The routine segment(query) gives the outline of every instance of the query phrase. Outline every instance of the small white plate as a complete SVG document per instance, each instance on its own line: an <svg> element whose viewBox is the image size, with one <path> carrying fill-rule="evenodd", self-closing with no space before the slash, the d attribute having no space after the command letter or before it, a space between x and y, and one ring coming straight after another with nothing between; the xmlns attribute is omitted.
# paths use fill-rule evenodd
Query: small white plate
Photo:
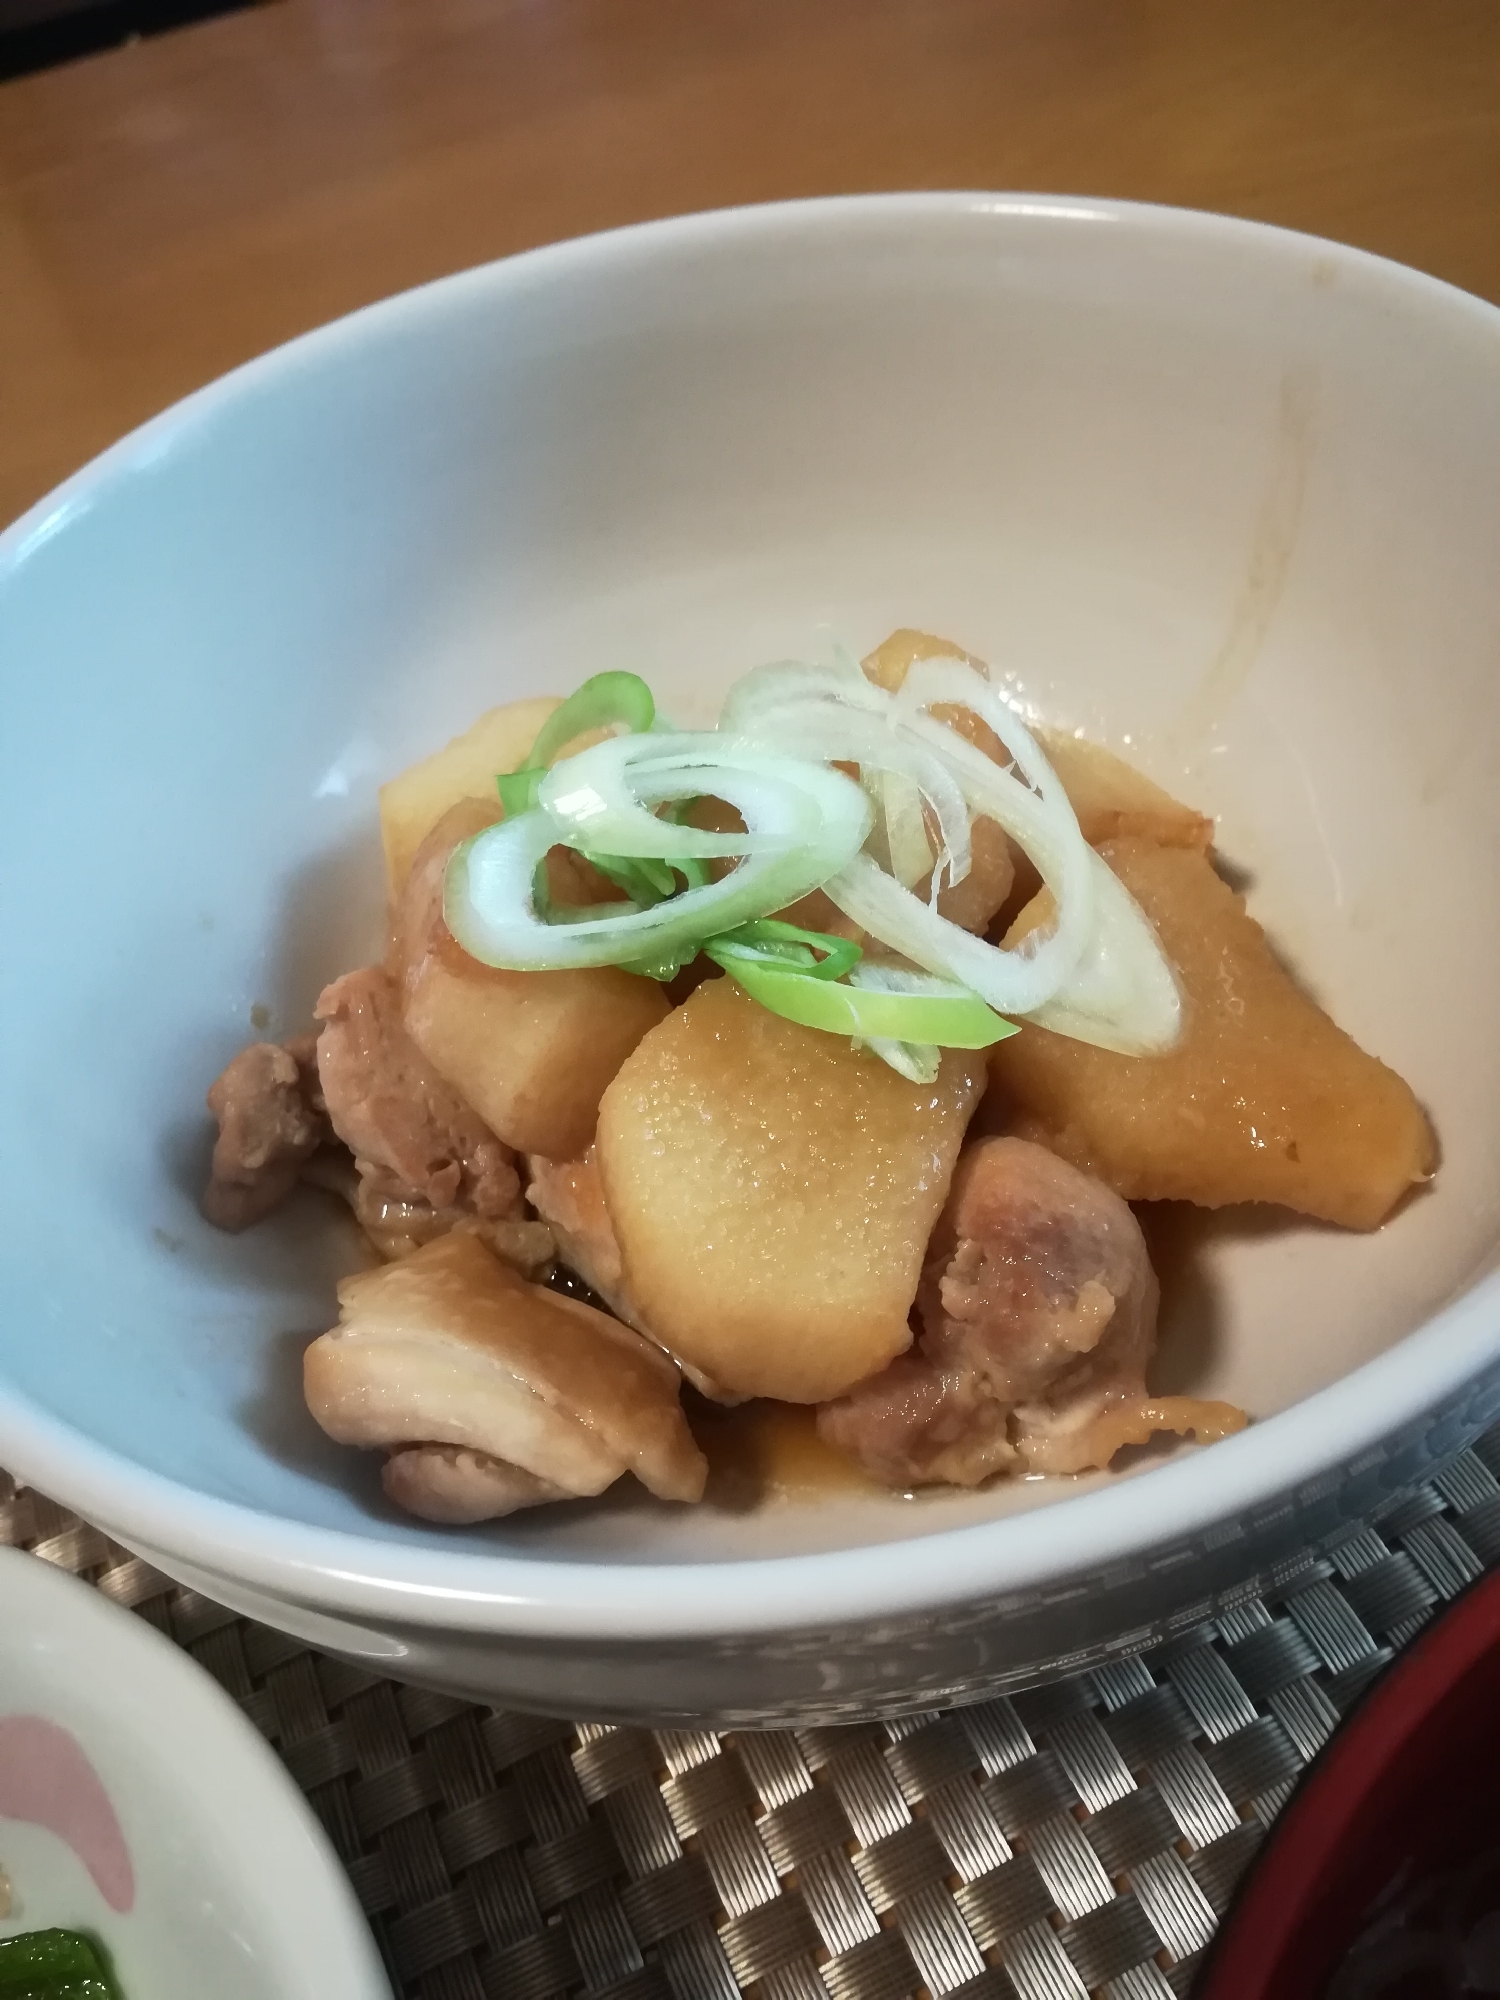
<svg viewBox="0 0 1500 2000"><path fill-rule="evenodd" d="M388 2000L391 1990L348 1881L296 1786L232 1701L175 1646L87 1586L29 1555L0 1549L0 1743L8 1749L0 1773L0 1865L11 1883L12 1911L0 1921L0 1938L57 1925L101 1938L113 1958L124 2000ZM73 1837L3 1813L20 1807L21 1769L27 1762L49 1818Z"/></svg>

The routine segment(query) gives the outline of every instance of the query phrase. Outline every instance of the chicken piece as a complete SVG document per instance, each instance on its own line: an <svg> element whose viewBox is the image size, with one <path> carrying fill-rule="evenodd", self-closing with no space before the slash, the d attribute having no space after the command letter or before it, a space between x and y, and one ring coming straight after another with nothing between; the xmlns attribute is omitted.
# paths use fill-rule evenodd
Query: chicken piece
<svg viewBox="0 0 1500 2000"><path fill-rule="evenodd" d="M318 1070L333 1129L351 1150L362 1173L384 1169L387 1189L442 1209L459 1206L487 1219L519 1215L522 1195L511 1152L421 1054L402 1026L399 990L385 969L370 967L342 976L321 993L314 1014L325 1025L317 1043Z"/></svg>
<svg viewBox="0 0 1500 2000"><path fill-rule="evenodd" d="M960 1159L949 1200L932 1237L917 1298L922 1330L915 1350L818 1413L820 1433L897 1488L941 1482L973 1487L998 1472L1073 1472L1107 1464L1124 1443L1147 1441L1157 1431L1193 1432L1207 1440L1243 1427L1244 1415L1229 1405L1180 1397L1151 1399L1143 1379L1155 1342L1158 1287L1135 1216L1110 1190L1035 1144L1002 1137L971 1146Z"/></svg>
<svg viewBox="0 0 1500 2000"><path fill-rule="evenodd" d="M303 1361L307 1407L325 1431L341 1443L404 1452L408 1446L447 1446L493 1459L539 1483L532 1498L525 1483L496 1475L490 1487L498 1513L562 1494L596 1495L629 1471L660 1498L685 1501L701 1499L707 1470L680 1408L678 1372L666 1356L604 1313L524 1281L470 1233L455 1231L394 1263L344 1279L339 1286L340 1323L311 1344ZM460 1478L472 1506L479 1481L473 1467L440 1469L431 1461L394 1471L396 1498L408 1494L452 1508Z"/></svg>
<svg viewBox="0 0 1500 2000"><path fill-rule="evenodd" d="M389 1187L386 1176L379 1171L358 1175L351 1202L356 1220L383 1259L393 1262L453 1231L472 1233L501 1259L531 1281L545 1276L556 1260L554 1234L546 1224L519 1215L487 1219L458 1207L438 1208Z"/></svg>
<svg viewBox="0 0 1500 2000"><path fill-rule="evenodd" d="M424 1445L402 1449L390 1455L382 1469L382 1485L387 1497L404 1510L427 1520L450 1525L470 1525L537 1505L572 1497L569 1492L488 1454L441 1445Z"/></svg>
<svg viewBox="0 0 1500 2000"><path fill-rule="evenodd" d="M520 1217L483 1218L461 1207L437 1208L402 1189L383 1168L359 1169L345 1146L335 1144L321 1148L303 1167L300 1178L306 1184L319 1187L345 1201L371 1244L383 1260L393 1261L456 1229L477 1236L488 1248L528 1279L537 1280L549 1274L557 1254L551 1229L543 1222Z"/></svg>
<svg viewBox="0 0 1500 2000"><path fill-rule="evenodd" d="M304 1165L332 1135L320 1090L312 1037L303 1037L285 1046L262 1042L249 1045L233 1058L207 1092L207 1106L219 1123L209 1179L200 1203L206 1219L223 1230L238 1232L265 1218L292 1193Z"/></svg>
<svg viewBox="0 0 1500 2000"><path fill-rule="evenodd" d="M989 1052L990 1090L980 1115L983 1129L1007 1131L1038 1140L1132 1200L1183 1199L1208 1207L1248 1201L1274 1202L1347 1228L1372 1229L1435 1167L1434 1135L1412 1091L1402 1078L1359 1047L1294 983L1238 897L1199 851L1123 837L1098 850L1153 924L1185 1000L1180 1043L1162 1055L1126 1057L1030 1025ZM1043 890L1013 924L1006 946L1052 920L1053 901Z"/></svg>
<svg viewBox="0 0 1500 2000"><path fill-rule="evenodd" d="M636 1307L625 1283L620 1248L605 1201L596 1148L592 1144L581 1157L570 1160L556 1160L533 1154L525 1161L528 1171L527 1200L552 1231L559 1257L623 1321L641 1331Z"/></svg>

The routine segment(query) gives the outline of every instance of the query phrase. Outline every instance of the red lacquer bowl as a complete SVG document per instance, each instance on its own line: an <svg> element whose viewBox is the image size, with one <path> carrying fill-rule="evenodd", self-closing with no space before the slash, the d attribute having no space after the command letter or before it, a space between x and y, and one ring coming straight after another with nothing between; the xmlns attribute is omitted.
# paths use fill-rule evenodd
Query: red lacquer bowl
<svg viewBox="0 0 1500 2000"><path fill-rule="evenodd" d="M1500 1842L1500 1575L1499 1571L1472 1587L1400 1660L1332 1739L1289 1804L1266 1851L1228 1915L1194 2000L1321 2000L1373 1902L1407 1861L1423 1869L1455 1868Z"/></svg>

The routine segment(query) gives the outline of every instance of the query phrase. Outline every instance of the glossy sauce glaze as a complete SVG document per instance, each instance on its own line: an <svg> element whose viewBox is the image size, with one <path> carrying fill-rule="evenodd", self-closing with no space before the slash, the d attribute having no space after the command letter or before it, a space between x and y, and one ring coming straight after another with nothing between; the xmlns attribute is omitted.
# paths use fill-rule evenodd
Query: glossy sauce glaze
<svg viewBox="0 0 1500 2000"><path fill-rule="evenodd" d="M726 1408L684 1387L684 1406L692 1432L710 1467L705 1502L739 1513L765 1503L803 1502L864 1495L916 1500L918 1493L894 1491L873 1479L852 1456L825 1442L818 1434L814 1407L757 1399ZM1216 1215L1181 1203L1158 1202L1135 1204L1161 1288L1162 1344L1152 1371L1153 1387L1175 1391L1190 1383L1199 1359L1193 1321L1204 1310L1195 1270ZM568 1267L558 1264L545 1281L551 1288L608 1313L609 1307ZM1141 1456L1134 1448L1120 1462Z"/></svg>
<svg viewBox="0 0 1500 2000"><path fill-rule="evenodd" d="M817 1433L815 1408L757 1399L727 1409L689 1391L684 1400L694 1437L710 1465L706 1502L739 1513L769 1502L824 1500L837 1495L888 1494L847 1454L824 1442Z"/></svg>
<svg viewBox="0 0 1500 2000"><path fill-rule="evenodd" d="M765 1502L825 1498L837 1494L885 1493L850 1456L823 1442L817 1434L815 1408L757 1399L733 1406L718 1405L685 1385L682 1397L689 1424L710 1468L705 1500L733 1512L743 1512ZM606 1312L610 1309L571 1269L559 1263L546 1280L550 1288Z"/></svg>

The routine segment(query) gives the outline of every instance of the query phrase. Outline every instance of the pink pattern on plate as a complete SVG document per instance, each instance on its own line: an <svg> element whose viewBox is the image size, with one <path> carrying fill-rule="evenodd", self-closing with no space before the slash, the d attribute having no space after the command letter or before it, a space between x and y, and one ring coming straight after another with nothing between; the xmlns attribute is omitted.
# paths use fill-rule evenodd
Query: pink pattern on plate
<svg viewBox="0 0 1500 2000"><path fill-rule="evenodd" d="M135 1886L132 1862L117 1816L95 1768L76 1738L66 1729L38 1715L0 1716L0 1816L42 1826L65 1842L78 1857L109 1906L119 1913L127 1913L134 1904Z"/></svg>

